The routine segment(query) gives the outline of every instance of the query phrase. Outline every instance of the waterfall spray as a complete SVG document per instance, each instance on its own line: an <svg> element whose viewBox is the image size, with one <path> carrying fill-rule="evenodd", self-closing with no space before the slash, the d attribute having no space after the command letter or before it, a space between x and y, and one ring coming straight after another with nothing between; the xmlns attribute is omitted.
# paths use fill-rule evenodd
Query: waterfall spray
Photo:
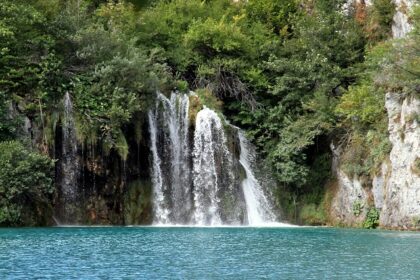
<svg viewBox="0 0 420 280"><path fill-rule="evenodd" d="M224 133L222 122L216 113L208 108L205 108L196 115L196 125L194 137L193 163L194 199L195 205L194 220L196 224L203 225L216 225L221 224L221 220L219 208L220 206L220 200L218 193L221 186L220 169L224 167L229 169L231 166L224 166L224 156L229 153L226 144L226 139Z"/></svg>
<svg viewBox="0 0 420 280"><path fill-rule="evenodd" d="M243 180L242 185L247 208L248 224L251 225L262 225L268 223L274 223L276 218L271 209L270 203L266 197L262 188L259 182L256 178L252 170L252 165L256 156L254 147L248 141L240 130L238 132L238 136L240 140L240 146L241 150L240 155L240 162L246 173L246 178Z"/></svg>
<svg viewBox="0 0 420 280"><path fill-rule="evenodd" d="M158 225L189 224L204 226L214 226L226 224L240 225L248 221L248 225L261 225L275 222L275 216L259 182L256 178L252 169L255 158L255 150L240 131L236 134L237 129L233 127L227 129L235 132L229 134L229 147L225 132L226 128L218 114L214 111L205 107L197 113L196 117L194 134L191 142L192 131L190 131L189 96L185 94L173 93L169 98L158 92L156 99L155 107L148 113L152 167L153 199L154 215L153 224ZM240 159L229 149L235 147L240 148ZM239 174L242 166L245 171L246 178L242 181Z"/></svg>
<svg viewBox="0 0 420 280"><path fill-rule="evenodd" d="M154 223L158 224L177 223L184 223L189 222L189 214L191 207L191 196L190 185L191 185L189 156L190 156L188 128L189 124L188 114L189 106L189 95L172 93L170 99L158 92L155 109L149 112L149 126L151 141L151 148L153 160L152 173L152 180L154 185L155 209Z"/></svg>

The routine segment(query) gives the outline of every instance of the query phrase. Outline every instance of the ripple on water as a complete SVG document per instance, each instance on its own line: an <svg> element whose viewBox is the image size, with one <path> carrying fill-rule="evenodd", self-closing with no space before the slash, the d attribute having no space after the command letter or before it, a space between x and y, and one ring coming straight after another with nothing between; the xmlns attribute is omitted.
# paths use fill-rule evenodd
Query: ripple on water
<svg viewBox="0 0 420 280"><path fill-rule="evenodd" d="M348 230L344 229L302 227L292 228L246 228L234 227L212 228L176 227L171 228L157 227L74 227L70 228L0 229L0 278L15 279L40 278L61 279L78 278L101 279L105 278L123 279L254 279L259 278L282 279L420 279L418 264L420 257L420 233L383 231Z"/></svg>

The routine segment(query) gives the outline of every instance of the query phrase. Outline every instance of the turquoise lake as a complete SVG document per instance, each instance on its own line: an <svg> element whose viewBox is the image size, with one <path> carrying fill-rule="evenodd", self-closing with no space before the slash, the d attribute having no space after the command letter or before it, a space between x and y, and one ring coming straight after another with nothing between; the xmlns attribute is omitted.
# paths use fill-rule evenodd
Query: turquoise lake
<svg viewBox="0 0 420 280"><path fill-rule="evenodd" d="M111 227L73 227L69 228L40 228L0 229L0 279L29 279L38 278L61 279L93 279L420 279L420 233L307 227L287 228L201 228Z"/></svg>

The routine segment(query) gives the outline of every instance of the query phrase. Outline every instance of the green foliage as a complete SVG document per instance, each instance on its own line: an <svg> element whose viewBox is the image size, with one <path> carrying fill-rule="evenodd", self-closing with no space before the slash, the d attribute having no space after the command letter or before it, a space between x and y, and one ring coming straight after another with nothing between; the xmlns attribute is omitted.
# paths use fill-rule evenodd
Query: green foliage
<svg viewBox="0 0 420 280"><path fill-rule="evenodd" d="M380 168L380 166L389 155L392 145L389 140L386 124L386 120L382 120L381 127L369 130L363 133L359 132L356 130L354 131L342 157L342 167L347 175L367 176L375 174Z"/></svg>
<svg viewBox="0 0 420 280"><path fill-rule="evenodd" d="M258 64L262 57L268 57L269 53L268 47L278 39L269 27L247 15L246 7L252 3L244 2L236 3L226 0L204 1L195 0L191 1L158 1L155 6L142 14L142 28L139 35L141 44L150 50L159 49L174 72L194 86L204 88L208 87L216 95L220 98L228 97L241 99L254 106L255 102L250 89L266 85L265 78Z"/></svg>
<svg viewBox="0 0 420 280"><path fill-rule="evenodd" d="M201 104L207 107L217 111L220 112L222 108L223 104L222 102L215 97L212 93L212 92L207 89L197 89L195 92L199 98Z"/></svg>
<svg viewBox="0 0 420 280"><path fill-rule="evenodd" d="M10 109L11 101L7 99L4 93L0 91L0 141L10 140L17 136L18 132L18 128L21 123L19 118L15 117L14 119L10 114Z"/></svg>
<svg viewBox="0 0 420 280"><path fill-rule="evenodd" d="M38 65L42 58L41 57L44 50L50 46L50 39L42 33L42 29L45 23L45 17L30 5L26 5L20 1L2 1L0 4L0 50L1 54L0 59L0 85L7 95L12 91L21 93L37 84L37 80L40 70Z"/></svg>
<svg viewBox="0 0 420 280"><path fill-rule="evenodd" d="M44 99L51 101L51 99L64 92L62 67L61 57L55 55L54 48L56 41L52 33L49 29L49 23L45 14L41 11L37 10L35 6L29 5L23 1L11 1L5 0L0 5L0 86L9 100L12 98L12 94L18 95L30 102L40 102Z"/></svg>
<svg viewBox="0 0 420 280"><path fill-rule="evenodd" d="M124 215L125 223L132 225L138 224L142 222L147 224L152 222L153 217L152 212L152 205L153 189L152 185L150 181L135 181L128 186L128 190L125 195L124 202Z"/></svg>
<svg viewBox="0 0 420 280"><path fill-rule="evenodd" d="M304 205L300 211L300 217L299 215L300 220L304 221L305 224L314 225L324 225L326 222L326 217L324 209L323 210L321 206L316 206L315 204L311 203L312 204L308 204Z"/></svg>
<svg viewBox="0 0 420 280"><path fill-rule="evenodd" d="M352 206L354 216L358 217L362 213L364 206L362 202L358 200L354 202Z"/></svg>
<svg viewBox="0 0 420 280"><path fill-rule="evenodd" d="M413 30L404 38L394 42L388 46L387 51L380 64L380 73L378 73L378 84L388 91L399 92L410 95L420 96L420 90L418 85L420 84L420 13L420 8L417 4L413 9L411 20L413 24Z"/></svg>
<svg viewBox="0 0 420 280"><path fill-rule="evenodd" d="M393 17L396 11L396 4L391 0L373 0L373 4L370 8L368 12L369 12L368 18L369 22L367 24L367 36L370 37L370 40L375 42L383 40L389 38L391 34L391 29L393 21Z"/></svg>
<svg viewBox="0 0 420 280"><path fill-rule="evenodd" d="M14 141L8 142L0 142L0 177L0 225L5 226L12 226L21 225L28 222L28 217L32 217L33 223L37 223L37 215L41 214L37 205L41 205L50 204L54 190L53 185L53 178L54 162L46 156L40 154L26 149L21 143Z"/></svg>
<svg viewBox="0 0 420 280"><path fill-rule="evenodd" d="M373 207L372 207L368 210L365 221L363 223L363 227L367 229L372 229L376 228L379 224L379 220L380 214L377 208Z"/></svg>
<svg viewBox="0 0 420 280"><path fill-rule="evenodd" d="M297 4L296 1L283 1L269 0L261 1L255 0L251 0L246 2L245 9L248 18L252 21L258 21L262 23L275 32L283 35L287 35L291 28L290 23L293 15L298 12Z"/></svg>
<svg viewBox="0 0 420 280"><path fill-rule="evenodd" d="M206 58L210 58L217 54L223 53L225 55L232 55L239 56L246 53L246 48L248 44L246 36L242 34L239 27L223 21L217 22L213 19L209 18L202 22L193 22L185 36L185 44L189 46L194 51Z"/></svg>
<svg viewBox="0 0 420 280"><path fill-rule="evenodd" d="M328 151L323 154L319 154L312 163L310 167L310 173L309 173L307 186L310 186L309 190L306 190L305 195L307 197L313 197L310 200L306 199L308 201L315 203L320 203L325 195L325 186L329 179L331 179L331 173L332 157Z"/></svg>
<svg viewBox="0 0 420 280"><path fill-rule="evenodd" d="M341 98L340 103L337 107L337 113L344 115L347 121L355 122L359 122L363 124L370 124L375 122L383 116L384 110L384 94L381 89L374 88L371 83L364 83L364 84L349 87L349 89Z"/></svg>
<svg viewBox="0 0 420 280"><path fill-rule="evenodd" d="M335 109L335 112L340 120L338 125L348 131L347 135L342 139L344 143L344 153L341 158L342 169L349 175L368 176L375 174L379 169L381 164L388 156L391 150L392 146L389 140L388 129L388 117L385 108L385 92L387 89L384 85L381 70L390 58L391 47L387 42L376 46L368 51L359 80L345 92L339 101Z"/></svg>
<svg viewBox="0 0 420 280"><path fill-rule="evenodd" d="M396 8L396 4L393 1L389 0L373 0L373 7L375 15L377 18L378 23L383 26L391 27L391 26L393 22L393 17L395 13Z"/></svg>
<svg viewBox="0 0 420 280"><path fill-rule="evenodd" d="M362 60L364 43L363 37L353 20L347 18L339 13L331 12L331 3L326 3L313 8L312 14L298 17L293 22L293 36L284 42L279 49L270 56L264 64L264 68L271 86L270 95L264 97L263 103L266 107L251 113L241 112L236 119L243 126L251 126L249 134L254 140L268 155L273 166L276 176L280 182L294 186L300 186L307 185L310 168L307 152L314 144L317 137L330 132L334 127L336 117L334 111L337 93L347 86L350 80L354 79L358 69L352 66Z"/></svg>
<svg viewBox="0 0 420 280"><path fill-rule="evenodd" d="M128 155L128 146L122 131L123 127L132 121L134 115L138 112L146 109L155 92L165 86L168 76L165 65L160 63L157 52L147 52L136 46L136 38L135 31L138 26L138 14L130 4L109 2L98 9L93 18L80 27L75 35L74 43L80 48L76 54L83 68L72 80L71 84L75 93L75 103L78 114L77 122L78 126L78 139L83 143L95 143L101 139L106 152L114 148L125 160Z"/></svg>
<svg viewBox="0 0 420 280"><path fill-rule="evenodd" d="M275 169L275 174L280 182L289 183L294 183L299 186L306 184L309 171L309 167L305 164L306 158L304 151L307 147L313 144L314 137L320 133L317 122L312 122L307 119L302 118L295 121L293 121L286 119L282 122L288 124L281 132L279 140L274 150L269 154L269 158Z"/></svg>

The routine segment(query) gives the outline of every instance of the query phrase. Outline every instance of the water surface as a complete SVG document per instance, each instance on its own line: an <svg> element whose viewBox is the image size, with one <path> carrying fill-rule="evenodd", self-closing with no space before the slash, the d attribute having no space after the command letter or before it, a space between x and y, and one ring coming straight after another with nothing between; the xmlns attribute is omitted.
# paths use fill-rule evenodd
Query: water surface
<svg viewBox="0 0 420 280"><path fill-rule="evenodd" d="M319 228L188 228L181 227L169 228L144 227L74 227L70 228L42 228L0 229L0 279L17 279L40 278L63 279L85 278L92 279L277 279L420 279L420 233Z"/></svg>

